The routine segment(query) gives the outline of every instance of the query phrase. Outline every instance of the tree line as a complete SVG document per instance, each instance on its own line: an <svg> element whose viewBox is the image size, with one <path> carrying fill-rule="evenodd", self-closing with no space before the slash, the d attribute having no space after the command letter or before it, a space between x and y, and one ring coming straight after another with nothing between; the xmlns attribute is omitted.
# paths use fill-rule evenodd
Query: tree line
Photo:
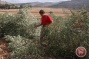
<svg viewBox="0 0 89 59"><path fill-rule="evenodd" d="M29 4L20 4L22 5L18 4L0 4L0 9L19 9L24 8L28 8L33 7Z"/></svg>

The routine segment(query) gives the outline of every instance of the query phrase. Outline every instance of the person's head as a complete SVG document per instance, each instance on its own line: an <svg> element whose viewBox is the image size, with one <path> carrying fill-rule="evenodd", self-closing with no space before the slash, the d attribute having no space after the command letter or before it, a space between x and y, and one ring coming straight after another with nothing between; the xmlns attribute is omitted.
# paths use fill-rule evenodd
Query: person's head
<svg viewBox="0 0 89 59"><path fill-rule="evenodd" d="M44 10L40 10L39 13L41 16L45 14L45 11Z"/></svg>

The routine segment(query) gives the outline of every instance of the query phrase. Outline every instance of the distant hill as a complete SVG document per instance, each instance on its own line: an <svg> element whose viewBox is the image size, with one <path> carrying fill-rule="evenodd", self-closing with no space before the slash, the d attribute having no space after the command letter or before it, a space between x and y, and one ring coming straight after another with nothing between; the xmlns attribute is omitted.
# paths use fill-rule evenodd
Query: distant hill
<svg viewBox="0 0 89 59"><path fill-rule="evenodd" d="M33 7L46 7L51 6L57 3L51 2L44 2L46 3L38 2L30 2L28 3L20 3L20 5L29 4Z"/></svg>
<svg viewBox="0 0 89 59"><path fill-rule="evenodd" d="M33 7L45 7L58 8L68 8L77 9L84 8L89 9L89 0L73 0L69 1L59 2L54 3L56 2L44 2L46 3L39 2L35 2L21 3L16 3L16 5L20 5L18 6L29 4L27 5L31 5ZM11 4L11 3L3 1L1 1L1 4Z"/></svg>
<svg viewBox="0 0 89 59"><path fill-rule="evenodd" d="M31 7L46 7L59 8L70 8L74 9L87 8L85 9L89 8L89 0L72 0L70 1L58 2L57 3L51 2L44 2L46 3L39 2L35 2L23 3L21 4L29 4L33 6Z"/></svg>
<svg viewBox="0 0 89 59"><path fill-rule="evenodd" d="M89 8L89 0L70 0L72 1L67 1L59 3L58 3L54 5L49 6L49 7L58 8L71 8L76 9L85 8Z"/></svg>
<svg viewBox="0 0 89 59"><path fill-rule="evenodd" d="M15 3L11 3L4 1L0 1L0 9L20 9L20 5L14 4Z"/></svg>
<svg viewBox="0 0 89 59"><path fill-rule="evenodd" d="M0 4L13 4L5 1L0 1Z"/></svg>
<svg viewBox="0 0 89 59"><path fill-rule="evenodd" d="M31 3L32 6L37 7L46 7L56 4L56 3L51 2L39 3L41 2L36 3L36 1L34 6L34 3Z"/></svg>

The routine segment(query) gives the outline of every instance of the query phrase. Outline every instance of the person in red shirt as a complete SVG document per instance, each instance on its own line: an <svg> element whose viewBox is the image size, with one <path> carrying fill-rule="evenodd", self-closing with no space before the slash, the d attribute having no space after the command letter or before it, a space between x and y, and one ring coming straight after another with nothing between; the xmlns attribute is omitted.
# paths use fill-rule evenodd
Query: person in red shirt
<svg viewBox="0 0 89 59"><path fill-rule="evenodd" d="M49 49L48 45L49 43L47 38L46 38L49 32L48 31L48 27L53 21L51 16L47 15L46 15L44 10L40 10L39 13L41 16L41 23L35 27L37 27L42 26L41 30L40 39L41 51L45 50L46 54L48 54ZM43 55L45 54L41 54L41 56ZM47 59L46 57L45 59Z"/></svg>
<svg viewBox="0 0 89 59"><path fill-rule="evenodd" d="M46 31L48 26L49 25L53 22L52 17L48 15L46 15L44 10L40 10L39 13L41 16L41 23L35 27L37 27L42 26L40 38L40 41L41 45L45 45L43 43L46 38L45 37L47 33Z"/></svg>
<svg viewBox="0 0 89 59"><path fill-rule="evenodd" d="M48 15L46 15L44 10L40 10L39 13L41 16L41 24L37 25L37 27L42 26L40 25L45 26L51 24L53 22L52 18Z"/></svg>

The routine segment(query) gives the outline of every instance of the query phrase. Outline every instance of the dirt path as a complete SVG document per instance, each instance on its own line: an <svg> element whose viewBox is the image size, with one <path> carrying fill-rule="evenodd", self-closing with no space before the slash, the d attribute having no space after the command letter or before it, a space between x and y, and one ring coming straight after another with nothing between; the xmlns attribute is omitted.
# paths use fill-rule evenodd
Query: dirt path
<svg viewBox="0 0 89 59"><path fill-rule="evenodd" d="M5 40L1 39L0 40L0 59L10 59L9 51L8 44Z"/></svg>

